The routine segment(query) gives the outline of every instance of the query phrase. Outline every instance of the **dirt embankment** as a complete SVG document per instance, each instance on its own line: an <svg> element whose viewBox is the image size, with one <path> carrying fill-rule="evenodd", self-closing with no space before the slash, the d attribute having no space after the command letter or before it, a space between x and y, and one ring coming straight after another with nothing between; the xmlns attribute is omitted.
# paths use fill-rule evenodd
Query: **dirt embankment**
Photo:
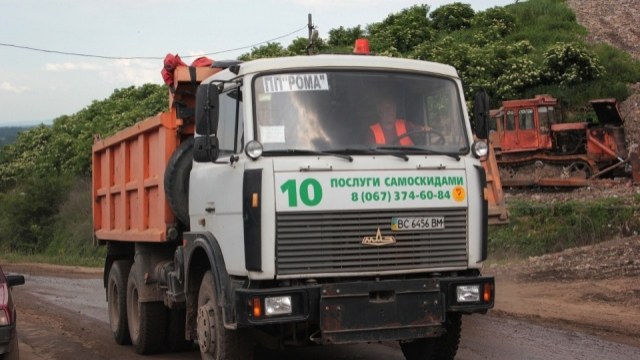
<svg viewBox="0 0 640 360"><path fill-rule="evenodd" d="M607 339L640 347L640 236L612 240L598 244L565 250L563 252L530 258L521 262L502 265L493 265L484 272L496 275L496 312L556 326L590 333Z"/></svg>
<svg viewBox="0 0 640 360"><path fill-rule="evenodd" d="M640 3L636 0L566 0L568 4L576 14L578 22L588 30L587 40L592 42L609 44L630 54L634 58L640 61ZM625 121L625 127L628 144L640 144L640 78L637 83L629 84L632 94L629 98L622 102L620 108L622 117Z"/></svg>

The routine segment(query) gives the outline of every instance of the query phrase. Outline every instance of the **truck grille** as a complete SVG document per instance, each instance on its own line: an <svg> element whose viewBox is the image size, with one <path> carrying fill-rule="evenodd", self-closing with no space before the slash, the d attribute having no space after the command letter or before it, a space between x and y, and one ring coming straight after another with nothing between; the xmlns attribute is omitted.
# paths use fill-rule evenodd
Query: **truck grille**
<svg viewBox="0 0 640 360"><path fill-rule="evenodd" d="M351 211L324 213L278 213L276 221L276 258L278 275L309 274L347 272L371 272L382 271L460 267L464 268L467 264L467 208L459 209L420 209L397 211ZM429 231L391 231L391 217L444 217L445 229ZM378 227L383 236L393 235L397 243L378 247L362 245L363 236L371 237L376 235Z"/></svg>

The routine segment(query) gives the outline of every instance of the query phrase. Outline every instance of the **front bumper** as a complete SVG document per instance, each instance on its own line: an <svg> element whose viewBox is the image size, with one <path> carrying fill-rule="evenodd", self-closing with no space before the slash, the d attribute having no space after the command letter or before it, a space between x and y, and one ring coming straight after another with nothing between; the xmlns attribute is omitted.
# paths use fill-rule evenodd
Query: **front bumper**
<svg viewBox="0 0 640 360"><path fill-rule="evenodd" d="M284 288L264 289L236 289L236 314L239 327L250 327L271 324L280 324L298 322L309 322L318 326L320 334L314 341L327 344L398 340L405 340L437 336L442 333L442 326L448 312L475 313L485 313L494 306L494 277L450 277L448 278L437 278L353 281ZM285 315L265 316L263 311L258 317L253 310L256 302L264 304L264 298L274 296L291 296L291 313ZM462 303L456 302L456 287L462 285L477 285L490 291L489 296L481 296L479 301Z"/></svg>

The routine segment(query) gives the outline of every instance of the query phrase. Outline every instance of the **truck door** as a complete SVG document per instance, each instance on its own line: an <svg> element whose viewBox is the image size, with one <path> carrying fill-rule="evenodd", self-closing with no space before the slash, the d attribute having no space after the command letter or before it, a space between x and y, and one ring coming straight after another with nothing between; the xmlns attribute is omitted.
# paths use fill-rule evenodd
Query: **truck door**
<svg viewBox="0 0 640 360"><path fill-rule="evenodd" d="M534 116L534 112L533 108L522 108L518 110L517 135L518 148L522 150L533 149L539 149L539 135Z"/></svg>
<svg viewBox="0 0 640 360"><path fill-rule="evenodd" d="M539 149L552 149L552 143L550 134L550 130L551 126L554 122L554 109L552 106L542 105L537 108L538 113L539 131Z"/></svg>
<svg viewBox="0 0 640 360"><path fill-rule="evenodd" d="M502 147L503 151L507 151L517 149L519 148L518 143L518 139L516 129L516 121L515 114L514 110L510 109L505 111L505 115L503 119L504 123L504 135L502 141Z"/></svg>
<svg viewBox="0 0 640 360"><path fill-rule="evenodd" d="M205 230L210 231L218 242L226 260L226 265L229 272L244 272L244 249L242 245L243 231L242 204L244 167L242 157L238 160L230 160L232 156L242 152L243 126L243 110L240 87L228 91L222 92L219 99L219 119L216 133L219 143L219 156L217 162L197 164L191 172L190 187L190 213L192 214L191 227L192 231Z"/></svg>

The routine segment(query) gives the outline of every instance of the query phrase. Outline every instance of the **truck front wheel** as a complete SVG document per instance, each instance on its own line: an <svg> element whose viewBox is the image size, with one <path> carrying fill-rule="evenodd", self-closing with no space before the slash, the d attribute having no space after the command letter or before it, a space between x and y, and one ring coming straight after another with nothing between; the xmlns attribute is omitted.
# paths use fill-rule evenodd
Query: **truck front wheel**
<svg viewBox="0 0 640 360"><path fill-rule="evenodd" d="M453 360L457 352L460 338L461 328L461 313L447 313L447 319L445 325L446 332L441 336L434 338L426 338L404 343L400 343L401 348L404 355L407 360Z"/></svg>
<svg viewBox="0 0 640 360"><path fill-rule="evenodd" d="M128 278L127 287L127 306L128 326L131 339L137 353L142 354L148 354L160 352L164 349L165 333L167 319L167 310L162 302L139 302L139 296L140 286L144 284L141 273L134 264Z"/></svg>
<svg viewBox="0 0 640 360"><path fill-rule="evenodd" d="M126 303L127 281L131 266L131 261L127 260L119 260L112 263L109 273L107 288L108 312L111 329L117 344L122 345L127 345L131 344L128 326Z"/></svg>
<svg viewBox="0 0 640 360"><path fill-rule="evenodd" d="M214 279L211 271L207 271L202 280L198 295L197 330L199 344L201 356L203 360L248 360L253 358L253 346L248 341L247 335L238 330L230 330L225 328L222 317L222 310L214 288Z"/></svg>

